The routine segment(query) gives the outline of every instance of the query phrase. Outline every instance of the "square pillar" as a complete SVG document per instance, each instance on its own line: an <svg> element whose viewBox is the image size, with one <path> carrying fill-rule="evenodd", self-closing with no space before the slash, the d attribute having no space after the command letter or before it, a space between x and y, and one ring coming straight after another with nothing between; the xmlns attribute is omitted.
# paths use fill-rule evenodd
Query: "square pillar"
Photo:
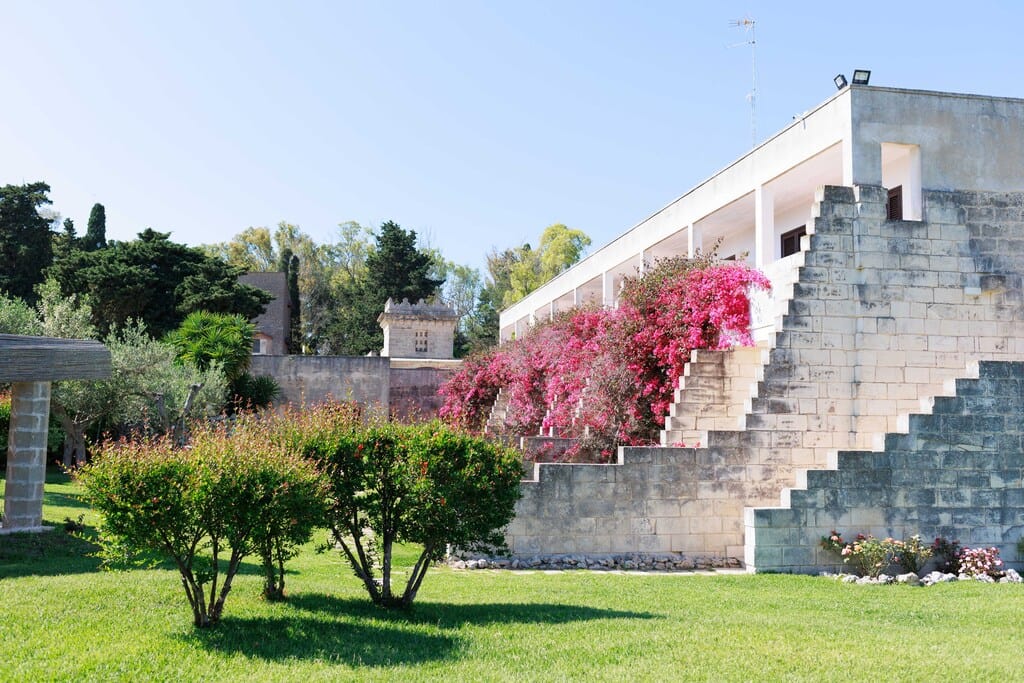
<svg viewBox="0 0 1024 683"><path fill-rule="evenodd" d="M702 249L702 231L700 227L695 224L690 224L687 229L687 258L693 258L698 250Z"/></svg>
<svg viewBox="0 0 1024 683"><path fill-rule="evenodd" d="M3 532L42 530L42 509L45 474L51 383L47 382L16 382L12 384L12 405L8 443L3 522Z"/></svg>
<svg viewBox="0 0 1024 683"><path fill-rule="evenodd" d="M774 239L774 198L771 190L762 185L755 188L755 266L761 268L775 260Z"/></svg>
<svg viewBox="0 0 1024 683"><path fill-rule="evenodd" d="M615 306L616 302L616 293L614 287L614 274L610 271L606 271L602 273L602 300L605 307L611 308Z"/></svg>

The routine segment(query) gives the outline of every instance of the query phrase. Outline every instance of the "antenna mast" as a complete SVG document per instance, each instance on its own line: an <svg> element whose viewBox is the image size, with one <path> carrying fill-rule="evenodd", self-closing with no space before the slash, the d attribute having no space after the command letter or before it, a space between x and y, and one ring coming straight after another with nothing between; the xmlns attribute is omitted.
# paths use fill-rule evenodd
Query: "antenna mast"
<svg viewBox="0 0 1024 683"><path fill-rule="evenodd" d="M756 43L755 20L746 15L743 19L735 20L729 23L734 27L743 28L745 33L749 34L749 39L744 42L729 46L734 47L745 44L751 46L752 87L747 96L751 107L751 125L752 147L756 146L757 142L756 121L757 74L756 63Z"/></svg>

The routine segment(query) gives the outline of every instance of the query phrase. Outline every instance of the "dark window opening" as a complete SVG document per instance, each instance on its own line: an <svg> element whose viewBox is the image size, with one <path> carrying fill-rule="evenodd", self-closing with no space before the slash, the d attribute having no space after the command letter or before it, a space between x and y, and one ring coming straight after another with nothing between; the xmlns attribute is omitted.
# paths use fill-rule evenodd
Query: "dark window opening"
<svg viewBox="0 0 1024 683"><path fill-rule="evenodd" d="M724 261L735 261L736 259L736 254L732 254L722 259Z"/></svg>
<svg viewBox="0 0 1024 683"><path fill-rule="evenodd" d="M781 257L783 258L801 251L801 237L806 234L806 225L802 225L781 235Z"/></svg>
<svg viewBox="0 0 1024 683"><path fill-rule="evenodd" d="M903 207L902 186L898 186L888 190L887 213L887 220L894 221L899 221L903 220Z"/></svg>
<svg viewBox="0 0 1024 683"><path fill-rule="evenodd" d="M414 348L415 352L420 353L428 352L428 332L424 330L416 331L414 337Z"/></svg>

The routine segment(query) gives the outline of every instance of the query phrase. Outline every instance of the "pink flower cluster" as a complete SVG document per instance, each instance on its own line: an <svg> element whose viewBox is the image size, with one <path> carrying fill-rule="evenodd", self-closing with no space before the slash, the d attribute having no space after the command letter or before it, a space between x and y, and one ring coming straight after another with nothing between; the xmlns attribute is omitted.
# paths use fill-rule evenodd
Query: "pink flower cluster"
<svg viewBox="0 0 1024 683"><path fill-rule="evenodd" d="M1003 575L1003 562L1000 558L999 549L994 547L988 548L962 548L959 555L960 573L974 577L978 577L987 575L996 578Z"/></svg>
<svg viewBox="0 0 1024 683"><path fill-rule="evenodd" d="M552 321L533 327L526 335L482 355L467 359L460 371L439 391L445 401L440 414L445 420L465 428L481 430L500 388L509 403L503 428L511 434L532 435L540 432L563 437L582 437L585 447L610 453L615 445L649 443L655 439L692 349L721 348L751 343L748 291L771 286L763 274L741 263L715 262L706 257L697 260L671 259L658 263L645 274L625 280L619 308L581 307L561 314Z"/></svg>

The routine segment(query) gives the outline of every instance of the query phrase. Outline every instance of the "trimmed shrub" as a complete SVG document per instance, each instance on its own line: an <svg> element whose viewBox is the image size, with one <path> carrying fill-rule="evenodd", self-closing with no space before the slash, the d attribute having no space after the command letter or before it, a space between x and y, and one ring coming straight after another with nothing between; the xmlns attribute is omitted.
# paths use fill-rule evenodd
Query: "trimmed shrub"
<svg viewBox="0 0 1024 683"><path fill-rule="evenodd" d="M225 426L196 425L189 448L177 449L171 439L161 438L134 442L122 441L103 445L94 461L79 470L78 475L90 502L103 514L103 542L108 558L134 559L152 550L170 557L178 568L196 627L211 627L221 620L226 599L243 557L257 553L281 575L268 578L268 590L283 592L283 561L291 547L308 539L314 526L322 520L324 492L318 471L310 462L274 443L257 423L241 423L230 433Z"/></svg>
<svg viewBox="0 0 1024 683"><path fill-rule="evenodd" d="M386 607L409 607L413 602L431 562L442 557L448 544L468 549L485 545L502 547L501 530L512 518L522 472L519 453L499 444L455 430L436 421L407 426L378 420L363 425L356 410L343 404L326 404L293 412L280 423L288 428L283 440L301 447L305 455L316 460L327 476L330 493L328 524L334 541L351 564L374 603ZM400 593L392 584L392 548L397 541L422 544L422 550Z"/></svg>

